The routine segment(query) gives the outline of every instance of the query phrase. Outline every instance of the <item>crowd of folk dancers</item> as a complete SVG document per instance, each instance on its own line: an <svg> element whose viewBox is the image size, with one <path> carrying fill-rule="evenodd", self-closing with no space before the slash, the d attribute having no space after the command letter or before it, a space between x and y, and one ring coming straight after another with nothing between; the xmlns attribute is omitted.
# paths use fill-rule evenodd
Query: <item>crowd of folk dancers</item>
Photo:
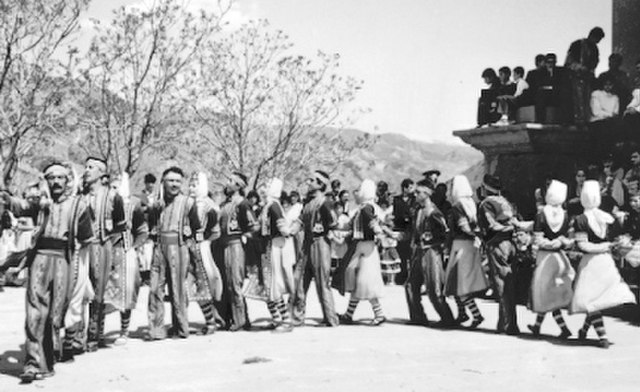
<svg viewBox="0 0 640 392"><path fill-rule="evenodd" d="M147 188L134 197L126 174L106 182L107 162L97 158L87 158L82 176L77 176L69 163L53 162L43 170L43 182L26 190L22 199L3 191L2 200L14 218L30 217L34 224L32 243L13 270L26 269L26 352L21 380L26 383L52 376L56 361L71 361L76 355L105 347L104 315L114 308L120 313L121 331L114 344L125 344L129 335L129 323L142 282L149 284L148 312L148 341L189 337L188 304L195 301L201 308L207 325L201 331L204 335L219 330L237 331L251 328L245 298L263 300L270 311L274 332L289 332L305 323L306 294L313 279L323 315L321 325L331 327L354 323L353 314L360 301L370 302L374 316L369 324L377 326L387 321L380 302L385 286L384 278L404 284L410 324L451 328L464 324L473 329L485 321L474 299L490 290L499 305L497 331L511 335L519 334L516 316L519 233L531 233L535 269L530 285L528 307L538 315L528 329L537 336L546 313L551 312L565 339L572 335L563 318L562 309L587 315L576 336L584 341L591 326L596 330L599 347L609 348L601 311L636 299L622 279L611 255L612 249L630 244L612 215L599 209L601 198L600 183L588 180L582 184L580 199L584 211L571 219L564 208L568 186L557 180L550 181L535 221L518 220L511 203L501 195L501 182L497 176L486 175L480 188L475 192L465 176L454 176L449 187L437 183L438 171L429 171L420 181L402 180L401 194L389 199L387 188L366 178L352 195L353 199L321 169L311 173L306 183L308 191L303 201L296 192L283 193L284 181L273 177L262 188L262 202L255 193L244 195L249 182L243 173L229 173L222 200L213 201L204 172L188 176L177 166L166 169L154 190L154 175L146 176ZM428 320L421 301L425 293L439 316L437 324ZM347 310L339 314L334 305L334 289L343 295L350 294ZM564 250L582 253L577 272ZM165 303L170 301L172 326L165 329ZM445 298L454 297L457 307L456 317Z"/></svg>

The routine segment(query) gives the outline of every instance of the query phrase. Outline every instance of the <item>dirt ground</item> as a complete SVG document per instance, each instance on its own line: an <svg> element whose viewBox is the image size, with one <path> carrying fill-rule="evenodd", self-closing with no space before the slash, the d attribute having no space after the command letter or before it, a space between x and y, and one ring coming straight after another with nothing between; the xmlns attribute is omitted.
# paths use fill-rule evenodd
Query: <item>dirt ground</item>
<svg viewBox="0 0 640 392"><path fill-rule="evenodd" d="M373 315L369 303L361 303L354 317L362 321L360 325L325 328L315 326L322 316L312 285L308 302L308 320L306 325L288 334L275 334L265 329L269 322L265 303L249 301L249 310L253 323L252 331L220 332L204 337L194 332L202 325L203 317L197 305L190 305L190 318L194 333L185 340L145 341L147 289L143 288L132 322L133 335L126 346L115 346L77 357L74 363L56 365L56 376L30 385L19 385L24 343L24 288L7 288L0 295L0 392L19 391L196 391L440 391L487 390L510 391L640 391L638 372L640 356L640 328L636 325L640 309L630 306L606 316L605 323L612 345L608 350L595 347L595 332L591 329L587 343L574 340L584 315L567 316L567 321L574 334L572 339L563 342L554 338L560 331L550 315L542 325L542 338L533 338L528 332L516 337L494 334L498 306L490 301L478 301L486 320L478 330L444 330L406 325L407 310L402 286L387 286L382 304L389 321L378 328L366 325ZM523 332L536 316L523 307L518 307L519 326ZM106 329L110 338L115 338L119 325L117 313L107 316ZM343 312L348 301L335 293L338 311ZM437 319L435 312L424 298L429 318Z"/></svg>

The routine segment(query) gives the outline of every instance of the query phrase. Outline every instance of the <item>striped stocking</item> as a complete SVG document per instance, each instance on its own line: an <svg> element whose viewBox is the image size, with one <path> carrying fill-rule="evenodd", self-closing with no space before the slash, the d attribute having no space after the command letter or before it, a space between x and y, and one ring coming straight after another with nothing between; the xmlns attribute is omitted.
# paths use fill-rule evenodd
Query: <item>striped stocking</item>
<svg viewBox="0 0 640 392"><path fill-rule="evenodd" d="M375 298L370 300L374 314L376 319L381 319L385 317L383 312L382 309L379 299Z"/></svg>
<svg viewBox="0 0 640 392"><path fill-rule="evenodd" d="M125 334L128 333L129 328L130 324L132 310L128 309L127 310L120 312L121 329L121 333Z"/></svg>
<svg viewBox="0 0 640 392"><path fill-rule="evenodd" d="M267 303L268 309L271 315L273 322L273 324L277 325L281 323L282 323L282 318L278 308L278 302L276 301L268 301Z"/></svg>
<svg viewBox="0 0 640 392"><path fill-rule="evenodd" d="M352 319L353 317L353 315L360 300L351 298L349 302L347 310L345 314L345 317Z"/></svg>
<svg viewBox="0 0 640 392"><path fill-rule="evenodd" d="M287 303L285 302L283 298L280 298L277 302L277 306L278 312L282 319L285 324L292 324L291 316L289 310Z"/></svg>

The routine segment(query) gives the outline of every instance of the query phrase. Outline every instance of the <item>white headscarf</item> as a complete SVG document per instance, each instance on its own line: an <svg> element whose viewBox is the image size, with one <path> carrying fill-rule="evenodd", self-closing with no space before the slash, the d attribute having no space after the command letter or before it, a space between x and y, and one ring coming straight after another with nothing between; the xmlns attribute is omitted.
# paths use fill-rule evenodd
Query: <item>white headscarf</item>
<svg viewBox="0 0 640 392"><path fill-rule="evenodd" d="M581 196L581 203L584 209L584 214L587 218L590 227L597 236L601 238L605 238L608 224L613 223L614 219L611 215L599 209L601 201L600 185L598 181L592 180L587 180L583 186Z"/></svg>
<svg viewBox="0 0 640 392"><path fill-rule="evenodd" d="M197 199L198 198L203 198L207 197L208 193L208 182L207 175L203 172L198 172L197 175L197 183L195 191Z"/></svg>
<svg viewBox="0 0 640 392"><path fill-rule="evenodd" d="M564 223L565 215L566 214L562 206L567 196L567 185L557 180L552 180L546 192L545 199L546 204L543 209L547 223L552 231L555 233L559 231Z"/></svg>
<svg viewBox="0 0 640 392"><path fill-rule="evenodd" d="M360 198L362 203L371 202L375 200L376 192L376 187L375 182L369 179L365 179L361 184L358 194Z"/></svg>
<svg viewBox="0 0 640 392"><path fill-rule="evenodd" d="M270 182L267 191L267 197L271 199L280 199L282 193L283 185L283 181L278 178L273 178Z"/></svg>
<svg viewBox="0 0 640 392"><path fill-rule="evenodd" d="M462 175L456 175L452 181L451 195L454 203L458 202L460 203L468 218L472 221L476 220L477 209L475 201L473 199L473 191L466 176Z"/></svg>
<svg viewBox="0 0 640 392"><path fill-rule="evenodd" d="M130 188L130 180L129 176L127 172L123 172L121 177L120 184L118 188L118 192L120 196L124 199L129 199L131 195Z"/></svg>

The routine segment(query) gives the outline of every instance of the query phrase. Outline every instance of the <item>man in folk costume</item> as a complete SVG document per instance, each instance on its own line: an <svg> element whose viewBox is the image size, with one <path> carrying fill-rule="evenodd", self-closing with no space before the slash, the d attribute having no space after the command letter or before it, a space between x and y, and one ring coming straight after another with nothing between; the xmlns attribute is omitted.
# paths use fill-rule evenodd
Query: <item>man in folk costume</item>
<svg viewBox="0 0 640 392"><path fill-rule="evenodd" d="M303 209L301 220L304 230L303 257L296 263L295 274L296 290L291 299L294 326L301 326L304 322L306 307L306 295L312 278L314 278L319 300L323 311L323 326L339 326L339 320L335 309L333 296L330 285L331 251L330 243L332 230L336 227L337 222L332 203L325 196L325 192L330 188L330 180L327 173L317 170L309 180L309 200Z"/></svg>
<svg viewBox="0 0 640 392"><path fill-rule="evenodd" d="M619 234L616 220L609 214L599 209L601 194L599 183L593 180L589 180L584 183L581 196L581 202L585 212L576 218L574 224L576 245L583 254L578 269L577 280L574 287L574 294L570 309L572 313L586 313L584 325L579 331L578 340L585 340L590 327L594 326L599 339L598 345L603 348L608 348L610 343L607 337L601 311L626 303L635 303L635 297L620 275L611 254L614 238Z"/></svg>
<svg viewBox="0 0 640 392"><path fill-rule="evenodd" d="M227 315L227 327L232 331L237 331L243 328L248 329L250 325L247 312L246 301L242 291L245 274L245 246L249 238L253 237L255 232L260 228L251 206L244 196L244 190L248 185L246 175L235 171L230 177L227 187L229 202L224 205L220 214L220 228L221 232L220 243L223 248L224 269L222 273L225 289L224 293L227 311L222 313Z"/></svg>
<svg viewBox="0 0 640 392"><path fill-rule="evenodd" d="M140 199L132 195L130 191L130 181L127 173L123 173L122 177L116 178L111 183L112 189L116 189L118 193L123 200L125 216L125 230L113 235L113 264L105 295L105 303L110 304L119 311L121 324L120 335L115 342L116 346L126 344L129 334L129 328L132 310L136 307L138 293L141 283L138 258L142 257L143 247L149 236L148 226Z"/></svg>
<svg viewBox="0 0 640 392"><path fill-rule="evenodd" d="M483 233L489 264L489 269L493 292L499 302L499 311L497 331L501 333L505 332L510 335L515 335L519 334L516 311L516 290L515 277L517 266L515 260L515 246L513 242L513 235L516 223L511 205L505 198L500 195L501 185L499 178L488 174L484 176L481 191L483 199L478 208L478 223Z"/></svg>
<svg viewBox="0 0 640 392"><path fill-rule="evenodd" d="M533 275L531 286L530 304L531 310L537 313L535 324L527 326L535 336L539 335L541 325L547 312L551 311L556 322L562 331L558 338L565 339L571 336L571 332L567 327L561 312L561 308L566 308L570 305L573 295L572 284L575 273L566 254L562 251L572 246L574 242L569 239L570 224L568 215L562 207L567 195L567 185L556 180L552 180L545 194L545 205L537 215L534 225L535 245L538 249L536 256L536 265Z"/></svg>
<svg viewBox="0 0 640 392"><path fill-rule="evenodd" d="M26 335L24 371L20 376L23 382L27 383L54 375L53 366L55 361L60 355L59 333L63 323L76 278L73 269L77 263L78 253L93 236L91 217L90 212L81 198L77 196L71 168L67 164L53 163L45 168L44 175L50 197L43 197L36 224L38 228L34 236L34 247L27 253L28 279L26 294L26 320L25 325ZM19 199L10 198L18 208L29 208L28 203Z"/></svg>
<svg viewBox="0 0 640 392"><path fill-rule="evenodd" d="M437 208L430 199L435 187L431 181L426 179L418 182L416 189L416 201L418 205L413 222L413 230L412 234L414 246L414 252L405 289L407 302L409 309L410 322L422 325L428 325L428 320L421 302L421 289L422 283L426 285L429 298L440 317L440 327L451 327L454 322L452 313L445 300L443 287L444 281L443 254L448 232L448 227L444 215Z"/></svg>
<svg viewBox="0 0 640 392"><path fill-rule="evenodd" d="M194 241L199 244L202 240L201 226L196 205L194 200L181 193L185 173L180 168L174 166L165 170L162 176L161 191L162 195L156 203L149 207L149 215L151 232L156 241L151 269L150 288L148 309L149 327L149 339L154 340L160 340L166 338L166 331L164 327L164 288L167 283L172 309L172 324L171 335L180 338L187 338L189 334L187 307L188 298L186 284L187 272L190 260L189 253L189 244Z"/></svg>
<svg viewBox="0 0 640 392"><path fill-rule="evenodd" d="M353 315L360 300L368 300L371 304L375 315L370 325L377 326L386 321L379 299L383 295L384 285L382 278L380 258L375 240L376 236L383 232L376 214L376 207L374 203L376 195L376 184L371 180L365 179L362 183L358 194L361 204L353 219L353 238L355 251L344 273L345 291L351 293L348 307L346 313L340 316L340 323L345 324L353 324Z"/></svg>
<svg viewBox="0 0 640 392"><path fill-rule="evenodd" d="M94 298L90 304L89 310L90 316L87 340L87 351L94 351L104 346L104 324L105 306L104 302L106 286L112 266L113 252L113 239L125 230L125 218L123 198L107 186L102 183L101 178L107 173L107 166L105 161L99 158L88 157L85 163L85 170L83 174L83 197L90 208L93 216L93 225L94 237L92 242L89 246L89 275L95 294Z"/></svg>
<svg viewBox="0 0 640 392"><path fill-rule="evenodd" d="M467 178L463 175L457 175L452 179L451 195L453 203L449 218L450 235L452 239L449 261L446 268L445 281L445 295L455 297L458 305L458 312L457 323L462 323L468 320L465 307L471 311L473 318L470 328L474 328L481 324L484 319L474 300L474 296L484 293L489 287L482 265L481 243L477 217L477 208L473 196L473 191Z"/></svg>
<svg viewBox="0 0 640 392"><path fill-rule="evenodd" d="M208 195L208 182L206 174L202 172L192 174L189 186L189 194L195 202L197 209L203 235L203 241L196 246L191 247L191 260L188 277L189 285L189 299L198 302L205 319L205 325L202 330L203 335L215 332L217 322L224 326L224 321L219 315L214 305L214 301L220 301L223 289L222 277L214 261L211 248L212 241L220 237L220 233L218 221L218 212L214 202Z"/></svg>
<svg viewBox="0 0 640 392"><path fill-rule="evenodd" d="M263 297L266 301L273 320L276 332L292 332L292 322L288 306L284 299L284 295L292 295L295 289L293 268L296 261L296 254L293 236L300 228L300 224L298 220L291 222L285 218L285 212L280 202L283 184L279 178L273 178L269 184L267 191L267 203L263 209L260 217L261 235L266 244L266 248L261 264L261 269Z"/></svg>

